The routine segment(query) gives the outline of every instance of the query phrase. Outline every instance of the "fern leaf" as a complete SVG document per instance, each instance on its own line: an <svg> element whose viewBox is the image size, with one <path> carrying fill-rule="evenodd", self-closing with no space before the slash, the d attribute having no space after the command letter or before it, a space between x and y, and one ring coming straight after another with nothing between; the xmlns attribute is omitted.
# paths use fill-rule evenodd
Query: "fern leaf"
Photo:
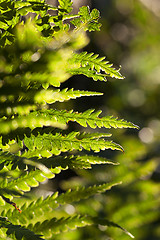
<svg viewBox="0 0 160 240"><path fill-rule="evenodd" d="M48 196L46 199L40 198L36 201L31 202L29 205L25 204L21 207L22 213L23 211L23 215L20 215L18 219L17 218L17 213L16 209L11 212L10 210L6 211L4 211L0 214L3 216L7 216L6 215L15 223L21 223L28 222L24 219L29 219L36 222L41 214L47 212L45 211L52 212L54 211L52 210L58 207L58 206L71 203L80 201L81 199L85 199L97 194L105 192L109 190L114 186L115 186L121 183L107 183L100 185L96 185L88 187L83 187L77 188L74 190L69 190L65 193L58 195L58 193L54 193L52 196ZM47 215L46 218L47 220Z"/></svg>
<svg viewBox="0 0 160 240"><path fill-rule="evenodd" d="M50 170L58 168L58 169L65 170L69 168L72 169L90 169L92 164L107 164L118 165L118 163L101 157L95 156L81 155L73 156L75 155L67 156L63 156L44 158L40 159L36 158L31 159L33 158L20 157L10 153L6 152L0 152L0 169L2 173L8 173L6 172L13 170L11 171L17 170L15 171L21 170L25 170L27 169L28 171L35 170L35 168L41 170L43 175L43 171L45 175L45 173L50 173Z"/></svg>
<svg viewBox="0 0 160 240"><path fill-rule="evenodd" d="M68 111L64 110L57 110L49 109L51 110L47 110L44 112L43 110L34 112L29 115L31 119L34 118L36 123L36 119L40 119L39 122L42 122L43 119L45 119L44 124L45 127L45 121L49 122L50 120L54 127L54 124L55 126L57 121L60 125L65 126L69 121L73 121L79 123L82 127L87 127L87 123L91 128L102 127L109 128L113 127L114 128L138 128L138 126L137 126L132 123L122 119L119 119L115 117L111 116L107 116L100 118L99 115L100 115L102 111L100 110L95 112L95 110L93 109L89 109L83 113L73 112L73 110ZM38 125L37 127L40 125L36 124Z"/></svg>
<svg viewBox="0 0 160 240"><path fill-rule="evenodd" d="M99 116L101 112L100 110L96 112L95 113L93 109L90 109L82 113L75 112L71 111L61 110L57 110L49 109L51 110L39 111L35 111L30 113L26 116L21 116L8 120L0 119L1 129L0 128L0 133L1 133L5 134L18 128L18 127L21 128L28 127L32 129L36 127L51 126L60 128L64 129L66 128L66 124L70 121L74 121L78 123L83 127L87 127L87 123L91 128L102 127L109 128L113 127L114 128L137 128L139 127L130 122L124 121L126 120L116 118L112 116L107 116L100 118Z"/></svg>
<svg viewBox="0 0 160 240"><path fill-rule="evenodd" d="M66 101L70 99L75 99L79 97L86 96L94 96L103 95L103 93L102 93L87 91L74 90L73 88L68 90L67 88L60 91L60 89L56 90L43 90L36 94L34 98L36 102L41 104L42 103L47 103L51 104L56 102L57 101L61 102Z"/></svg>
<svg viewBox="0 0 160 240"><path fill-rule="evenodd" d="M17 224L25 224L25 226L28 222L28 219L30 219L30 223L32 221L37 222L38 218L43 214L45 215L46 212L50 212L54 210L53 209L57 208L59 205L56 201L56 199L58 195L57 191L56 193L55 193L51 196L49 196L45 199L43 199L43 197L40 198L35 201L33 201L28 205L26 202L21 208L23 215L19 215L18 220L17 217L17 212L15 208L13 211L7 210L7 211L5 210L1 213L3 217L7 215L10 220L11 218L11 221ZM47 219L47 216L46 217Z"/></svg>
<svg viewBox="0 0 160 240"><path fill-rule="evenodd" d="M68 169L66 168L75 169L87 169L91 168L91 165L94 164L107 164L118 165L118 163L101 157L95 156L81 155L83 156L78 155L76 156L72 155L70 156L62 156L46 158L39 159L39 163L41 163L43 164L50 169L51 168L59 167L63 169Z"/></svg>
<svg viewBox="0 0 160 240"><path fill-rule="evenodd" d="M34 227L31 223L27 228L28 228L35 232L43 232L44 236L47 237L52 237L54 233L55 234L60 234L61 232L65 232L69 231L69 229L75 230L76 229L79 227L83 227L89 225L91 225L89 221L85 218L87 217L78 216L74 216L74 217L63 218L59 219L53 218L51 220L47 220L42 223L38 222ZM49 232L48 228L52 229L53 230L51 234L51 232Z"/></svg>
<svg viewBox="0 0 160 240"><path fill-rule="evenodd" d="M107 164L118 165L118 163L101 157L95 156L81 155L73 156L75 155L67 156L62 156L46 158L39 159L35 158L30 158L28 159L24 157L20 157L10 153L0 151L0 169L4 174L4 169L5 167L5 172L13 170L24 170L28 169L28 171L36 168L40 170L45 173L45 172L49 172L49 169L53 169L57 168L64 169L64 170L69 168L72 169L86 169L91 168L92 163L93 164Z"/></svg>
<svg viewBox="0 0 160 240"><path fill-rule="evenodd" d="M1 17L1 21L0 26L3 31L0 32L0 46L2 47L6 45L11 45L14 40L14 37L13 30L16 24L18 23L20 18L16 14L16 12L14 8L14 3L15 2L7 0L9 1L1 1L0 6ZM14 21L11 20L14 18Z"/></svg>
<svg viewBox="0 0 160 240"><path fill-rule="evenodd" d="M108 141L100 137L103 136L108 136L108 134L100 134L95 139L95 136L91 134L90 137L85 138L85 134L84 133L82 137L79 132L72 132L67 135L62 135L59 133L54 134L56 135L48 134L44 134L42 135L38 134L38 136L31 135L31 137L30 138L26 137L24 139L24 143L29 150L23 156L29 157L38 156L45 156L42 154L46 154L46 149L51 154L58 155L62 152L64 152L76 150L82 151L82 149L89 150L87 151L93 150L94 152L98 152L101 150L110 149L115 150L119 150L123 151L123 148L119 145L111 141Z"/></svg>
<svg viewBox="0 0 160 240"><path fill-rule="evenodd" d="M119 225L106 219L96 218L93 217L76 215L76 216L66 218L62 218L58 219L54 218L50 220L47 220L41 223L39 222L34 226L30 224L28 227L30 229L36 232L43 232L44 236L50 237L54 235L51 234L58 234L62 232L66 232L70 229L74 230L80 227L88 226L97 224L96 225L100 224L105 226L118 228L123 231L132 238L134 238L134 236L125 229L123 228ZM50 229L51 227L52 231L51 233Z"/></svg>
<svg viewBox="0 0 160 240"><path fill-rule="evenodd" d="M20 240L21 239L32 240L30 239L39 240L45 240L41 236L36 234L30 230L26 228L19 225L15 225L13 224L5 218L0 217L0 221L1 235L3 238L4 239L10 239L7 237L12 237L12 239Z"/></svg>
<svg viewBox="0 0 160 240"><path fill-rule="evenodd" d="M71 62L79 65L79 68L75 69L74 68L68 71L71 72L73 74L85 74L83 75L93 74L97 75L97 78L94 78L94 75L93 78L94 80L98 80L98 78L100 75L103 79L100 78L99 80L103 80L106 81L106 77L108 76L114 78L121 79L125 78L119 73L120 69L117 70L111 66L113 66L113 64L110 64L107 60L106 62L105 57L99 57L99 55L98 54L83 52L79 54L76 53L74 54L72 60L71 58ZM103 75L101 72L101 71L104 73Z"/></svg>

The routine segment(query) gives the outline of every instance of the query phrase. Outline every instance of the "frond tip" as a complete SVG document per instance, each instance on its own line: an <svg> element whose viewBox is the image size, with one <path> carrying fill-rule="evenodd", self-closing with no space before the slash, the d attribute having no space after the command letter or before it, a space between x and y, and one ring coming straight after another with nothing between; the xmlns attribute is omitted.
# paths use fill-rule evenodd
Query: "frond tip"
<svg viewBox="0 0 160 240"><path fill-rule="evenodd" d="M72 65L76 67L69 70L69 72L73 74L83 74L89 77L91 77L95 80L97 80L106 81L106 77L108 77L108 76L112 78L122 79L125 78L121 75L120 71L120 67L118 70L112 67L113 65L114 64L110 64L107 60L106 62L105 57L99 57L99 55L98 54L83 52L79 54L75 53L74 53L73 57L71 60Z"/></svg>

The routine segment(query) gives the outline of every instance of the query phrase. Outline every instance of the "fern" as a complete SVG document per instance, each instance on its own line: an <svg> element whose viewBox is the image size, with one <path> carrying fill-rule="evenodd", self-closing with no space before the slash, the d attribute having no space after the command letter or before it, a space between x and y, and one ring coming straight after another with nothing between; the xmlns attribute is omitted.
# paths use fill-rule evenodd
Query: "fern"
<svg viewBox="0 0 160 240"><path fill-rule="evenodd" d="M119 70L117 70L113 68L112 67L113 64L109 64L108 61L105 61L105 57L99 57L99 55L97 54L91 53L87 54L87 52L83 52L79 54L74 54L74 55L71 61L72 65L75 63L75 64L79 65L79 68L75 69L71 69L70 72L71 73L74 75L75 74L83 74L89 77L91 77L95 80L97 80L106 81L106 77L108 76L117 78L118 79L123 79L124 77L120 74ZM103 75L101 72L102 70L104 73Z"/></svg>
<svg viewBox="0 0 160 240"><path fill-rule="evenodd" d="M66 128L66 124L70 121L74 121L78 123L82 126L87 128L87 123L91 128L102 127L109 128L113 127L114 128L138 128L138 126L137 126L132 123L128 122L125 120L116 118L112 116L108 116L100 118L99 117L101 111L94 112L94 109L90 109L82 113L75 112L71 111L61 110L62 111L54 110L36 111L32 112L26 116L19 116L16 118L10 120L6 119L6 120L1 119L1 123L2 129L0 129L1 133L5 134L18 128L28 127L32 129L33 129L34 126L38 127L47 126L49 125L54 127L58 127L64 129Z"/></svg>
<svg viewBox="0 0 160 240"><path fill-rule="evenodd" d="M135 124L112 116L106 116L100 117L102 110L89 109L83 112L77 112L73 110L65 110L65 102L61 107L59 103L85 96L99 96L103 93L63 88L62 83L74 75L82 74L95 80L105 81L108 77L112 78L123 79L119 69L115 69L105 58L93 53L79 52L88 43L86 31L99 31L101 26L99 22L100 14L97 9L90 10L86 5L80 8L78 14L72 15L72 0L58 0L58 6L51 6L43 0L21 1L2 0L0 4L1 13L0 20L0 79L0 127L0 181L0 212L1 216L0 223L1 228L0 232L2 239L53 239L62 232L75 229L89 225L96 225L100 224L119 228L132 237L127 231L112 221L100 218L98 213L94 217L92 214L84 215L75 210L75 215L71 216L64 213L62 205L73 204L80 204L81 200L86 201L93 196L99 193L104 193L120 183L119 179L113 182L80 187L70 188L62 194L56 192L50 196L37 198L32 189L36 189L43 181L54 178L58 179L59 172L71 169L77 172L84 169L92 171L92 165L119 165L117 162L94 154L107 149L124 151L122 146L106 138L111 137L112 133L95 132L91 129L100 128L139 128ZM69 126L68 122L75 122L79 124L78 130ZM85 152L92 152L91 156ZM30 12L32 17L28 18Z"/></svg>
<svg viewBox="0 0 160 240"><path fill-rule="evenodd" d="M0 169L6 172L17 169L18 170L35 169L35 167L45 172L49 172L49 169L52 168L52 169L57 167L61 169L65 169L70 168L72 169L77 168L75 169L91 168L92 163L93 164L108 164L117 165L118 163L98 156L86 155L70 155L46 158L39 159L35 158L31 159L32 158L20 157L10 153L4 152L0 152ZM46 166L47 168L43 167Z"/></svg>
<svg viewBox="0 0 160 240"><path fill-rule="evenodd" d="M79 97L86 96L94 96L103 95L103 93L94 92L88 91L84 91L69 89L63 89L61 92L59 88L58 90L43 90L40 92L35 96L35 100L36 102L41 104L44 103L52 104L58 101L61 102L66 101L71 99L75 99Z"/></svg>
<svg viewBox="0 0 160 240"><path fill-rule="evenodd" d="M111 189L112 186L119 184L117 183L111 183L109 184L104 184L96 186L96 185L88 187L89 188L77 188L74 190L68 190L66 193L58 195L58 192L54 193L53 195L46 198L47 199L40 198L36 201L31 202L29 205L24 204L21 208L23 214L19 216L18 220L17 217L17 213L16 209L11 212L10 210L2 212L2 216L3 216L7 215L11 220L18 224L24 223L24 221L27 225L27 218L30 217L32 221L32 222L36 223L38 221L41 214L44 213L44 218L47 219L47 216L45 216L45 212L46 210L52 214L54 209L63 205L67 203L67 204L80 201L80 200L88 198L98 193L101 193Z"/></svg>
<svg viewBox="0 0 160 240"><path fill-rule="evenodd" d="M101 224L108 226L116 227L121 229L122 230L132 238L134 238L132 234L131 234L126 230L118 225L114 223L104 219L103 220L101 219L94 218L83 216L76 216L72 217L58 219L54 218L49 221L45 221L42 223L37 223L33 228L31 224L27 227L32 229L36 232L42 231L46 234L45 235L47 238L52 236L48 228L53 228L54 234L59 234L62 232L66 232L70 229L74 230L75 229L79 227L82 227L91 225L96 224L96 225Z"/></svg>
<svg viewBox="0 0 160 240"><path fill-rule="evenodd" d="M96 136L93 134L89 134L91 135L86 134L80 135L79 132L72 132L67 135L62 135L58 133L54 135L50 134L45 134L36 136L32 135L31 136L30 138L25 137L24 139L24 143L28 150L28 151L23 155L28 157L41 156L46 156L47 152L49 154L59 155L62 152L64 152L76 150L82 151L82 149L89 150L87 151L93 150L94 152L98 152L101 150L109 149L116 150L114 149L123 151L123 148L119 145L111 141L104 140L102 137L108 136L108 134L96 134Z"/></svg>

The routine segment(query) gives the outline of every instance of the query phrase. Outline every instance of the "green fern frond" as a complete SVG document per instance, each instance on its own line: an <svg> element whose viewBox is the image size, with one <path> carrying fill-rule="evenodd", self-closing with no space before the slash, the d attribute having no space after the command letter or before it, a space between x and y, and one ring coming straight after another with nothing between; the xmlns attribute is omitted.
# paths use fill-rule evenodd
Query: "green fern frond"
<svg viewBox="0 0 160 240"><path fill-rule="evenodd" d="M53 236L53 234L59 234L62 232L66 232L70 230L68 229L74 230L80 227L88 226L96 224L97 225L102 224L100 225L111 227L115 227L120 229L123 231L132 238L134 238L134 236L125 229L120 226L117 224L106 219L96 218L93 217L76 215L76 216L64 218L65 217L58 219L54 218L50 220L47 220L41 223L39 222L33 226L32 224L31 224L27 227L33 231L42 233L43 231L44 236L48 238ZM52 232L49 230L52 229Z"/></svg>
<svg viewBox="0 0 160 240"><path fill-rule="evenodd" d="M90 221L86 218L86 217L77 215L73 217L64 218L66 217L64 217L59 219L55 218L50 219L52 220L47 220L41 223L39 222L35 225L34 226L30 224L27 228L28 228L35 232L43 232L43 233L46 238L48 237L52 237L54 233L55 234L60 234L61 232L65 232L69 231L69 229L75 230L76 229L79 227L85 227L83 226L91 225ZM53 229L52 234L48 229L48 227L52 229Z"/></svg>
<svg viewBox="0 0 160 240"><path fill-rule="evenodd" d="M36 201L32 201L29 205L26 203L23 204L23 206L21 206L21 211L22 209L23 214L19 215L18 219L17 216L17 211L15 208L12 212L9 208L9 210L3 210L1 213L2 216L6 216L7 215L10 220L11 218L11 221L17 224L21 224L22 223L26 225L28 221L29 218L31 222L32 221L37 222L38 218L43 214L45 215L46 212L50 212L54 210L55 208L59 207L59 205L56 201L55 199L57 198L58 194L57 192L52 195L53 196L49 196L45 199L42 198L44 197L38 198ZM46 218L48 217L47 215Z"/></svg>
<svg viewBox="0 0 160 240"><path fill-rule="evenodd" d="M51 109L46 111L40 110L42 111L36 111L28 115L31 119L34 118L36 124L36 119L41 119L41 123L45 118L44 122L44 126L46 126L45 124L45 120L49 122L50 120L54 127L56 124L56 122L60 124L65 126L69 121L73 121L79 123L82 127L87 127L87 123L91 128L102 127L109 128L113 127L114 128L138 128L138 126L137 126L132 123L122 119L119 119L115 117L111 116L99 117L102 111L100 110L95 112L95 110L93 109L89 109L82 113L74 112L73 111L73 110L68 111L64 110L55 110ZM37 127L39 126L37 123ZM27 124L26 127L28 126Z"/></svg>
<svg viewBox="0 0 160 240"><path fill-rule="evenodd" d="M76 67L76 63L80 67L75 69L74 68L69 70L70 73L75 74L83 74L89 77L92 77L92 76L89 76L89 74L93 74L93 77L94 80L99 80L106 81L106 77L108 76L114 78L121 79L125 78L119 73L120 69L117 70L111 66L113 66L113 64L110 64L107 60L106 62L105 57L99 57L99 55L98 54L83 52L79 54L76 53L74 54L72 59L71 60L72 65L74 66L74 63Z"/></svg>
<svg viewBox="0 0 160 240"><path fill-rule="evenodd" d="M69 156L62 156L46 158L39 159L39 162L45 165L46 167L51 168L60 167L63 169L68 169L66 168L73 169L90 169L92 164L105 164L118 165L118 163L101 157L89 155L73 155Z"/></svg>
<svg viewBox="0 0 160 240"><path fill-rule="evenodd" d="M45 172L49 172L49 169L53 169L57 168L64 169L70 168L71 169L86 169L91 168L91 165L96 164L107 164L118 165L118 163L98 156L79 155L63 156L54 157L38 159L36 158L30 158L20 157L15 155L8 152L4 152L0 151L0 173L3 172L3 173L9 171L18 170L25 170L27 169L28 171L36 168L40 170L45 173ZM4 170L5 167L5 172Z"/></svg>
<svg viewBox="0 0 160 240"><path fill-rule="evenodd" d="M87 151L93 150L94 152L98 152L101 150L110 149L123 151L123 148L119 145L111 141L108 141L100 137L107 135L105 136L108 136L108 134L100 134L96 136L91 134L90 136L85 138L85 134L82 135L78 132L72 132L67 135L63 135L59 133L57 133L54 135L50 134L52 133L42 135L38 134L38 136L31 135L31 137L25 137L24 139L24 143L25 145L29 150L25 153L22 155L28 157L40 156L45 157L47 153L58 155L62 152L64 152L76 150L82 151L82 149L89 150Z"/></svg>
<svg viewBox="0 0 160 240"><path fill-rule="evenodd" d="M110 116L106 116L101 118L99 116L101 112L100 110L96 112L95 113L93 109L90 109L82 113L74 112L72 111L74 110L69 111L63 110L55 110L51 109L49 110L45 110L35 111L30 113L26 116L20 116L9 120L7 119L1 119L0 121L1 127L0 131L2 134L6 134L17 129L18 128L25 128L30 127L28 128L32 129L36 127L51 126L63 129L65 129L67 125L66 125L69 121L73 121L78 123L82 126L86 128L88 124L91 128L102 127L109 128L113 127L114 128L138 128L139 127L130 122Z"/></svg>
<svg viewBox="0 0 160 240"><path fill-rule="evenodd" d="M45 240L41 236L36 234L30 230L26 228L19 225L15 225L10 222L10 221L5 218L0 217L0 233L2 238L0 239L11 239L7 237L9 236L13 239L20 240L20 239L31 240L31 239L38 240Z"/></svg>
<svg viewBox="0 0 160 240"><path fill-rule="evenodd" d="M122 183L106 183L101 185L96 185L88 187L81 187L77 188L74 190L69 190L65 193L58 195L58 193L54 193L52 196L48 196L46 199L40 198L36 201L31 202L29 205L25 204L21 207L23 214L22 216L21 214L17 220L17 213L16 209L11 212L10 210L6 211L3 211L0 215L5 216L7 215L9 219L10 219L15 223L22 223L27 222L25 219L31 218L29 219L35 222L39 219L39 216L47 211L52 213L54 209L61 205L67 204L80 201L82 199L86 199L96 194L102 193L107 191L111 189L113 187ZM47 220L47 215L46 217L44 216Z"/></svg>
<svg viewBox="0 0 160 240"><path fill-rule="evenodd" d="M96 96L103 95L103 93L87 91L75 90L73 88L68 90L68 88L67 88L60 91L60 89L56 90L42 90L38 93L36 94L34 98L35 102L42 104L43 103L47 103L51 104L57 102L57 101L61 102L66 101L70 99L75 99L79 97L88 96Z"/></svg>
<svg viewBox="0 0 160 240"><path fill-rule="evenodd" d="M0 45L1 47L7 45L11 45L14 40L14 37L13 30L16 25L19 21L19 17L17 15L16 17L16 12L14 8L14 3L15 2L7 0L9 1L2 1L0 4L1 18L0 25L1 29L6 30L0 32ZM14 19L14 21L11 20Z"/></svg>
<svg viewBox="0 0 160 240"><path fill-rule="evenodd" d="M24 167L25 167L27 163L31 165L30 167L28 164L28 168L31 168L35 167L43 170L43 166L47 167L49 169L53 169L57 167L63 170L70 169L90 169L91 167L91 165L98 164L103 164L118 165L118 163L101 157L95 156L81 155L83 156L77 155L70 155L68 156L57 156L46 158L43 157L42 159L29 158L29 159L21 157L21 162L23 158L24 160L23 168ZM21 163L21 167L22 169L22 165ZM42 168L41 166L42 163Z"/></svg>

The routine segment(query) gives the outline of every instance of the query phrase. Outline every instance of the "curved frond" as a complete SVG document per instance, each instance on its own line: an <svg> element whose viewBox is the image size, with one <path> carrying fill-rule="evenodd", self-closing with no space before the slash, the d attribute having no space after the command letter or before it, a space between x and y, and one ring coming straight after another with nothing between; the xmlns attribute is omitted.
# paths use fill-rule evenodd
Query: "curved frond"
<svg viewBox="0 0 160 240"><path fill-rule="evenodd" d="M36 201L31 202L29 205L25 204L21 207L23 214L22 216L21 214L17 220L17 213L16 209L11 212L10 210L6 211L4 211L0 214L3 216L7 215L14 223L27 223L26 219L30 218L30 221L35 222L39 219L39 216L47 211L51 213L56 208L61 205L67 204L80 201L82 199L86 199L96 194L102 193L107 191L111 189L112 187L117 185L121 183L106 183L104 184L91 186L89 187L79 187L74 190L69 190L65 193L58 195L58 193L54 193L52 196L48 196L46 199L40 198ZM43 217L47 219L48 215Z"/></svg>
<svg viewBox="0 0 160 240"><path fill-rule="evenodd" d="M51 109L45 112L47 114L44 116L48 117L52 118L56 119L59 123L64 124L68 123L70 121L74 121L80 124L81 126L86 127L87 127L87 123L91 128L95 128L97 127L101 128L102 127L109 128L113 127L114 128L138 128L138 126L134 124L123 119L119 119L116 117L111 116L99 117L102 111L100 110L95 112L95 110L93 109L88 109L87 111L80 113L71 111L61 110L60 111ZM41 116L43 114L42 110L41 112Z"/></svg>
<svg viewBox="0 0 160 240"><path fill-rule="evenodd" d="M83 52L78 54L76 53L74 54L72 59L71 60L72 65L74 66L74 64L78 66L78 65L80 66L69 70L72 74L83 74L89 77L93 77L94 80L98 80L106 81L106 77L108 76L114 78L121 79L125 78L119 73L120 69L117 70L111 66L113 66L113 64L110 64L107 60L106 62L105 57L99 57L99 55L98 54ZM93 74L93 76L90 75Z"/></svg>

